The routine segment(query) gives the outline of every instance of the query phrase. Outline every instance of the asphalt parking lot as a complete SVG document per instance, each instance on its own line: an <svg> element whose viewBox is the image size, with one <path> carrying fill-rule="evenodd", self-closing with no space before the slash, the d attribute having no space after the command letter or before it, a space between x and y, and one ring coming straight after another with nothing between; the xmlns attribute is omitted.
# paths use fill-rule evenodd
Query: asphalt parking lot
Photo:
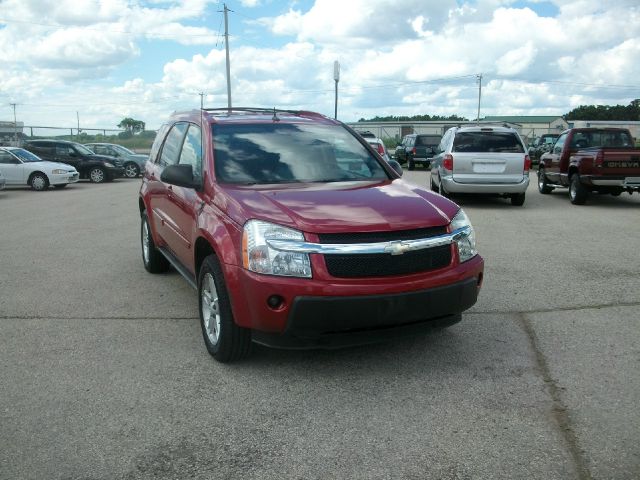
<svg viewBox="0 0 640 480"><path fill-rule="evenodd" d="M175 271L156 277L145 272L140 257L137 191L140 181L124 179L100 186L82 182L60 191L36 192L11 187L0 194L0 479L292 479L474 479L497 478L556 479L632 479L640 475L640 196L593 196L584 208L570 205L566 190L543 196L531 185L523 208L497 198L458 198L476 228L479 250L486 262L484 286L477 304L452 328L431 335L384 344L334 351L283 351L257 347L248 361L222 366L206 353L197 319L196 294ZM405 180L426 185L428 172L405 172Z"/></svg>

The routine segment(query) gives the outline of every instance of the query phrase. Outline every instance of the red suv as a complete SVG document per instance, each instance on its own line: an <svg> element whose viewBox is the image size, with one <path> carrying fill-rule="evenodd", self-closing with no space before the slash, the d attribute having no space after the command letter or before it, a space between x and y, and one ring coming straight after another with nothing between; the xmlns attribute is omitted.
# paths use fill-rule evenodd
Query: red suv
<svg viewBox="0 0 640 480"><path fill-rule="evenodd" d="M159 130L147 162L139 197L142 253L145 268L152 273L165 272L172 264L198 292L201 326L207 350L220 362L240 359L249 353L251 342L286 348L335 347L381 340L393 333L412 334L425 329L448 326L462 319L460 313L475 304L482 281L484 260L477 254L473 227L459 206L438 194L406 182L359 135L340 122L312 112L237 108L177 113Z"/></svg>

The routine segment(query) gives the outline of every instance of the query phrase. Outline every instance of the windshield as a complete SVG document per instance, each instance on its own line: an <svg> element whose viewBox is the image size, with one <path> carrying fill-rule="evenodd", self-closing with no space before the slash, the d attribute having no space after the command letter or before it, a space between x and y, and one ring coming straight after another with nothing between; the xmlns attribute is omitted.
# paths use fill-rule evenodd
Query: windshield
<svg viewBox="0 0 640 480"><path fill-rule="evenodd" d="M26 150L22 149L15 149L10 151L12 153L19 158L24 162L39 162L43 160L32 153Z"/></svg>
<svg viewBox="0 0 640 480"><path fill-rule="evenodd" d="M118 145L112 145L112 148L117 151L125 155L135 155L135 153L125 147Z"/></svg>
<svg viewBox="0 0 640 480"><path fill-rule="evenodd" d="M94 152L89 149L83 145L82 144L74 143L73 148L80 153L84 155L94 155Z"/></svg>
<svg viewBox="0 0 640 480"><path fill-rule="evenodd" d="M361 180L385 180L390 177L372 154L351 134L341 126L297 124L273 124L213 125L215 169L216 176L221 183L257 184L309 182L331 182Z"/></svg>

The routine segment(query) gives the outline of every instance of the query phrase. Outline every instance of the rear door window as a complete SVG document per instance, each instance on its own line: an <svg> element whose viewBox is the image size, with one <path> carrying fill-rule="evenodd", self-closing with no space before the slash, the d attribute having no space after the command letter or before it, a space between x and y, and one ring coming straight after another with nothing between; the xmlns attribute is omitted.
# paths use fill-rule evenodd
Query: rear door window
<svg viewBox="0 0 640 480"><path fill-rule="evenodd" d="M490 153L524 153L524 148L516 134L509 132L482 132L460 132L455 137L452 151L457 152Z"/></svg>

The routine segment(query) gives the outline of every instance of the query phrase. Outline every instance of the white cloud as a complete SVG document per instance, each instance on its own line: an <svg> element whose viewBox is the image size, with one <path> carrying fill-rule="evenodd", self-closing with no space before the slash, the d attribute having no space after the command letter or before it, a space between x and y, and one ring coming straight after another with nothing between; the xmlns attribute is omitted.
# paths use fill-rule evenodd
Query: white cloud
<svg viewBox="0 0 640 480"><path fill-rule="evenodd" d="M535 3L521 9L513 0L478 0L474 2L409 0L398 2L391 0L317 0L308 11L294 5L283 13L251 23L251 36L240 30L233 32L231 48L232 97L235 105L273 106L316 110L332 116L334 99L333 62L339 60L342 68L339 89L339 116L346 120L389 114L456 114L475 118L478 92L476 74L483 73L482 114L563 114L581 103L627 103L638 96L638 89L614 87L618 85L639 85L640 68L640 6L636 0L623 0L606 6L595 0L554 0L560 11L554 18L537 16ZM33 23L8 23L0 32L0 59L6 67L0 79L0 100L24 101L23 113L41 121L74 123L76 105L84 102L88 125L116 124L124 114L142 119L153 129L173 110L197 107L200 102L199 92L207 92L206 103L211 106L226 106L225 52L222 46L213 47L217 39L213 30L192 24L209 12L220 9L204 0L137 4L120 0L94 2L5 0L13 18ZM142 77L140 72L114 84L109 78L121 65L143 55L147 47L155 41L152 33L175 43L205 45L198 54L184 55L157 67L156 77ZM37 110L36 102L69 105L65 110ZM276 2L243 1L243 6L266 8ZM263 44L248 42L262 24ZM41 11L51 12L43 22ZM54 27L34 23L61 25Z"/></svg>

